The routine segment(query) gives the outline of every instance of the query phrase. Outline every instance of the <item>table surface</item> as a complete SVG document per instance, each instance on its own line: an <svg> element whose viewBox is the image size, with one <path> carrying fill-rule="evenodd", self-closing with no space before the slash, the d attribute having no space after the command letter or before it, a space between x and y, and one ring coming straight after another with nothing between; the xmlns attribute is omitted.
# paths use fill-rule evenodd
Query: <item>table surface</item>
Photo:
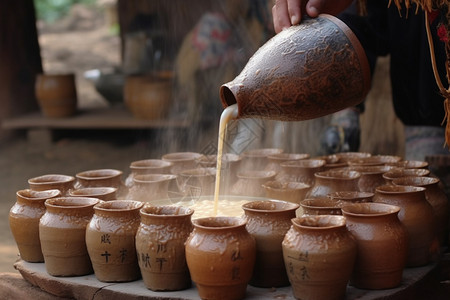
<svg viewBox="0 0 450 300"><path fill-rule="evenodd" d="M78 299L94 299L94 297L98 297L102 299L119 299L121 298L141 300L148 299L169 299L174 300L176 299L195 300L199 299L195 285L189 289L180 291L166 292L155 292L146 288L142 280L124 283L106 283L98 281L94 274L76 277L54 277L49 275L46 271L44 263L30 263L23 261L17 261L15 267L21 274L25 280L51 294L62 297L72 297ZM363 290L348 286L347 290L346 299L359 299L363 300L386 299L405 299L408 289L420 281L426 278L428 274L436 268L437 264L432 263L423 267L411 268L404 269L402 284L396 288L384 290ZM294 298L290 287L267 289L248 286L247 291L246 299L258 299L262 300L277 299L290 300Z"/></svg>

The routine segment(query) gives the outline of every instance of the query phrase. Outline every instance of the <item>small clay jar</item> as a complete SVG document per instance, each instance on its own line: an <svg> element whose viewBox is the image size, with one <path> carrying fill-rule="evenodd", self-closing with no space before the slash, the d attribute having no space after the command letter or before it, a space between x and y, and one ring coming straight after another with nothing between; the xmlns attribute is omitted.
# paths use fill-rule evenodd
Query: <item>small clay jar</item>
<svg viewBox="0 0 450 300"><path fill-rule="evenodd" d="M177 175L184 170L193 169L198 166L198 162L203 156L202 154L194 152L175 152L173 153L169 153L162 156L162 160L167 161L172 163L172 166L170 170L171 174Z"/></svg>
<svg viewBox="0 0 450 300"><path fill-rule="evenodd" d="M252 278L249 284L258 287L268 287L266 288L288 286L289 282L284 264L282 249L281 244L286 233L289 229L291 225L291 219L296 217L296 211L300 205L293 203L284 201L272 200L253 201L245 204L242 207L245 213L244 217L247 222L246 229L255 238L256 244L256 260Z"/></svg>
<svg viewBox="0 0 450 300"><path fill-rule="evenodd" d="M256 246L255 239L250 235L246 229L246 221L239 217L212 217L208 218L201 218L193 220L194 229L186 241L186 259L192 280L196 285L199 296L203 299L219 299L236 300L245 298L247 285L252 277L256 254Z"/></svg>
<svg viewBox="0 0 450 300"><path fill-rule="evenodd" d="M355 238L357 243L357 257L353 273L350 282L353 286L363 289L385 289L397 287L402 282L402 273L406 263L408 247L408 235L406 229L397 217L401 207L380 203L354 203L342 207L342 212L346 219L347 227Z"/></svg>
<svg viewBox="0 0 450 300"><path fill-rule="evenodd" d="M71 190L69 192L69 196L78 197L86 197L97 198L103 201L117 200L117 188L111 187L86 187L88 188L83 188Z"/></svg>
<svg viewBox="0 0 450 300"><path fill-rule="evenodd" d="M351 170L356 171L361 174L358 184L359 190L362 192L369 192L374 193L377 186L386 185L386 181L383 177L383 174L392 170L397 167L386 165L364 166L359 166L355 165L357 166L352 166L347 169Z"/></svg>
<svg viewBox="0 0 450 300"><path fill-rule="evenodd" d="M39 227L39 233L42 251L44 256L46 271L53 276L78 276L90 274L93 272L92 266L86 246L86 242L85 238L86 228L92 217L94 212L93 206L100 202L98 198L79 197L60 197L45 200L46 211L40 220Z"/></svg>
<svg viewBox="0 0 450 300"><path fill-rule="evenodd" d="M346 170L341 169L337 170L332 169L327 171L322 172L318 172L314 174L315 178L315 183L307 193L306 198L326 197L327 195L337 191L359 191L359 180L362 174L356 171Z"/></svg>
<svg viewBox="0 0 450 300"><path fill-rule="evenodd" d="M86 243L89 256L91 260L95 275L98 280L104 282L126 282L136 280L140 277L140 272L136 255L135 240L136 233L140 223L139 210L143 207L144 203L138 201L128 200L113 200L99 203L94 206L94 214L86 229Z"/></svg>
<svg viewBox="0 0 450 300"><path fill-rule="evenodd" d="M298 182L285 182L273 181L269 181L263 184L263 188L265 189L267 198L276 199L298 204L303 200L310 187L309 185L304 183Z"/></svg>
<svg viewBox="0 0 450 300"><path fill-rule="evenodd" d="M76 188L93 187L114 187L118 189L122 188L122 179L121 177L123 173L122 171L114 169L94 169L96 170L91 170L80 172L76 174L77 181Z"/></svg>
<svg viewBox="0 0 450 300"><path fill-rule="evenodd" d="M430 171L426 169L407 169L395 168L383 174L382 177L386 180L386 184L393 184L392 181L397 178L411 176L428 176L430 175Z"/></svg>
<svg viewBox="0 0 450 300"><path fill-rule="evenodd" d="M258 197L265 197L265 191L262 185L266 182L274 179L276 174L274 171L241 171L237 173L238 180L232 187L230 191L231 195L243 196Z"/></svg>
<svg viewBox="0 0 450 300"><path fill-rule="evenodd" d="M178 189L177 182L177 176L172 174L148 174L144 175L137 175L133 178L134 184L129 190L127 198L143 202L151 202L156 200L169 199L169 189Z"/></svg>
<svg viewBox="0 0 450 300"><path fill-rule="evenodd" d="M36 191L43 191L52 189L56 189L60 190L62 196L67 196L70 189L74 188L75 181L75 177L67 175L57 174L47 174L28 179L29 189Z"/></svg>
<svg viewBox="0 0 450 300"><path fill-rule="evenodd" d="M408 176L395 179L392 181L394 185L405 185L422 187L426 188L425 193L426 200L429 202L432 207L436 218L437 233L441 245L444 245L447 240L448 234L449 219L449 215L450 211L449 202L446 195L444 191L440 186L440 181L438 178L425 176L419 177L415 176Z"/></svg>
<svg viewBox="0 0 450 300"><path fill-rule="evenodd" d="M302 214L303 216L308 215L341 215L341 209L338 201L322 196L323 197L311 198L307 198L301 201L300 203Z"/></svg>
<svg viewBox="0 0 450 300"><path fill-rule="evenodd" d="M185 250L185 243L192 229L191 217L194 211L191 208L170 206L148 206L141 209L140 213L141 217L141 222L136 235L136 249L140 268L144 283L148 289L156 291L170 291L188 289L191 285L191 281L186 261Z"/></svg>
<svg viewBox="0 0 450 300"><path fill-rule="evenodd" d="M304 159L302 160L285 162L280 164L281 170L276 176L275 180L282 182L301 182L313 186L315 182L314 173L322 171L325 164L325 160L319 159Z"/></svg>
<svg viewBox="0 0 450 300"><path fill-rule="evenodd" d="M291 161L295 161L304 159L308 159L311 155L304 153L278 153L276 154L272 154L267 157L268 163L265 168L265 170L278 172L282 170L280 164L284 162Z"/></svg>
<svg viewBox="0 0 450 300"><path fill-rule="evenodd" d="M351 166L373 166L391 164L399 162L402 158L400 156L390 155L370 155L372 156L349 160L348 163Z"/></svg>
<svg viewBox="0 0 450 300"><path fill-rule="evenodd" d="M283 153L283 149L275 148L261 148L255 149L245 151L242 155L241 171L246 170L257 170L259 171L266 170L266 168L269 163L268 157L277 154Z"/></svg>
<svg viewBox="0 0 450 300"><path fill-rule="evenodd" d="M11 231L17 245L22 260L29 262L43 262L44 258L41 249L41 245L39 237L39 220L45 212L45 200L61 196L61 192L56 189L44 191L35 191L28 189L16 191L16 201L9 211L9 223Z"/></svg>
<svg viewBox="0 0 450 300"><path fill-rule="evenodd" d="M413 160L403 160L396 162L392 163L388 163L388 165L405 169L427 169L429 164L425 161Z"/></svg>
<svg viewBox="0 0 450 300"><path fill-rule="evenodd" d="M345 217L341 216L320 215L316 216L306 216L292 219L293 226L288 230L282 243L284 260L287 272L292 288L293 295L297 299L344 299L348 282L352 273L357 253L357 248L355 240L346 227Z"/></svg>
<svg viewBox="0 0 450 300"><path fill-rule="evenodd" d="M332 199L336 201L338 206L341 207L346 206L344 205L355 203L359 203L372 202L373 197L374 193L370 192L350 191L338 191L328 194L327 196Z"/></svg>
<svg viewBox="0 0 450 300"><path fill-rule="evenodd" d="M339 159L339 161L347 162L352 160L363 159L372 156L372 154L368 152L339 152L334 155Z"/></svg>
<svg viewBox="0 0 450 300"><path fill-rule="evenodd" d="M216 168L209 167L211 168L198 168L186 170L182 171L179 175L179 183L182 191L185 195L201 197L199 196L213 195L215 190L216 172Z"/></svg>
<svg viewBox="0 0 450 300"><path fill-rule="evenodd" d="M437 236L435 218L432 206L427 202L424 187L406 186L388 185L384 185L377 188L372 202L389 204L401 207L398 217L407 230L408 234L408 250L406 266L411 267L423 266L430 262L431 256L431 248L433 241Z"/></svg>
<svg viewBox="0 0 450 300"><path fill-rule="evenodd" d="M75 74L72 73L68 74L39 74L36 76L35 89L35 94L42 113L45 117L56 118L68 117L75 114L77 107L77 95L75 78Z"/></svg>
<svg viewBox="0 0 450 300"><path fill-rule="evenodd" d="M225 153L222 155L221 176L220 174L221 180L221 194L229 194L229 189L237 180L237 173L241 167L241 163L242 159L239 155L230 153ZM217 155L204 155L198 162L200 167L205 168L216 168L217 164Z"/></svg>
<svg viewBox="0 0 450 300"><path fill-rule="evenodd" d="M341 168L348 166L347 162L343 160L342 160L335 154L329 154L331 155L327 155L316 157L314 158L316 159L320 159L325 160L325 164L323 168L323 172L324 171L332 169Z"/></svg>
<svg viewBox="0 0 450 300"><path fill-rule="evenodd" d="M133 184L133 180L134 176L138 175L153 174L169 174L170 170L173 165L171 162L165 161L161 159L145 159L143 160L133 161L130 165L131 172L125 181L125 185L130 189Z"/></svg>

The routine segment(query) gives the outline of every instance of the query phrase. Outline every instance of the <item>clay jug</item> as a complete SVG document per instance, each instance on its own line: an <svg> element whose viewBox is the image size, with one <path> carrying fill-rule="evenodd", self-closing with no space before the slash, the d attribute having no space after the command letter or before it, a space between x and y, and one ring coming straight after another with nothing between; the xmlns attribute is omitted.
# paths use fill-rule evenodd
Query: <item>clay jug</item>
<svg viewBox="0 0 450 300"><path fill-rule="evenodd" d="M296 217L296 211L300 206L291 202L272 200L265 201L254 201L244 204L242 207L245 213L244 217L247 222L246 229L255 238L256 244L256 260L252 278L249 284L258 287L277 287L288 286L289 282L284 264L282 249L281 244L286 233L289 229L291 225L291 219Z"/></svg>
<svg viewBox="0 0 450 300"><path fill-rule="evenodd" d="M74 115L77 108L77 94L75 78L75 74L70 73L68 74L39 74L36 76L35 89L35 94L42 113L45 117L54 118L59 118L68 117Z"/></svg>
<svg viewBox="0 0 450 300"><path fill-rule="evenodd" d="M143 160L133 161L130 166L131 173L127 177L125 181L125 185L129 188L133 185L133 179L135 175L156 174L166 174L170 173L170 170L173 164L171 162L165 161L161 159L147 159Z"/></svg>
<svg viewBox="0 0 450 300"><path fill-rule="evenodd" d="M190 196L197 196L197 197L209 195L213 195L215 190L216 170L215 166L208 168L198 168L186 170L182 171L179 175L179 185L181 185L181 189L184 194Z"/></svg>
<svg viewBox="0 0 450 300"><path fill-rule="evenodd" d="M36 191L43 191L52 189L56 189L60 190L62 196L67 196L70 189L74 188L75 181L75 177L69 175L55 174L47 174L28 179L29 189Z"/></svg>
<svg viewBox="0 0 450 300"><path fill-rule="evenodd" d="M94 214L86 229L86 245L92 264L96 278L100 281L105 282L126 282L136 280L140 277L140 272L137 260L135 244L135 237L140 221L139 211L142 207L144 203L131 200L113 200L111 201L99 203L94 206Z"/></svg>
<svg viewBox="0 0 450 300"><path fill-rule="evenodd" d="M446 243L448 235L449 217L449 202L445 193L439 184L440 180L434 177L428 177L424 176L420 177L409 176L407 177L397 178L392 181L394 185L404 185L417 186L426 188L425 193L426 200L430 203L433 209L436 219L437 232L440 243L443 245Z"/></svg>
<svg viewBox="0 0 450 300"><path fill-rule="evenodd" d="M370 87L370 70L364 50L358 40L352 32L343 22L332 16L323 14L316 18L303 20L301 24L287 28L272 38L253 55L241 73L232 81L223 85L220 89L221 101L224 107L237 103L238 109L238 118L251 117L258 117L288 121L294 121L311 119L326 115L357 104L363 100Z"/></svg>
<svg viewBox="0 0 450 300"><path fill-rule="evenodd" d="M308 159L311 155L304 153L280 153L276 154L270 155L266 158L268 159L268 163L265 168L265 170L278 172L282 170L280 164L284 162L291 161L295 161L304 159Z"/></svg>
<svg viewBox="0 0 450 300"><path fill-rule="evenodd" d="M258 197L265 197L265 191L262 185L266 182L274 179L276 174L274 171L241 171L237 173L238 180L232 187L230 191L231 195L243 196Z"/></svg>
<svg viewBox="0 0 450 300"><path fill-rule="evenodd" d="M191 217L193 213L192 209L184 207L166 206L149 206L141 209L141 223L136 235L136 249L140 268L144 283L148 289L156 291L169 291L185 289L191 287L191 281L185 255L185 243L192 229Z"/></svg>
<svg viewBox="0 0 450 300"><path fill-rule="evenodd" d="M310 215L342 215L340 206L338 201L329 198L324 196L320 197L314 198L306 198L300 202L301 210L301 216Z"/></svg>
<svg viewBox="0 0 450 300"><path fill-rule="evenodd" d="M117 200L117 188L111 187L86 187L88 188L83 188L71 190L69 192L69 196L78 197L88 197L97 198L103 201Z"/></svg>
<svg viewBox="0 0 450 300"><path fill-rule="evenodd" d="M306 194L310 187L309 185L304 183L298 182L286 182L272 181L268 181L262 185L266 192L266 197L273 199L281 200L290 202L298 204L303 200Z"/></svg>
<svg viewBox="0 0 450 300"><path fill-rule="evenodd" d="M283 254L286 268L292 288L293 294L296 299L344 299L348 282L352 273L353 268L357 252L356 243L353 237L346 228L344 216L318 215L320 216L307 216L292 219L292 226L286 234L282 244Z"/></svg>
<svg viewBox="0 0 450 300"><path fill-rule="evenodd" d="M384 185L377 188L373 198L373 202L390 204L401 207L398 217L407 230L408 234L408 250L406 266L411 267L423 266L430 262L431 256L432 244L437 237L436 227L434 213L431 205L426 201L425 192L425 188L421 187L388 185Z"/></svg>
<svg viewBox="0 0 450 300"><path fill-rule="evenodd" d="M29 262L43 262L44 258L41 250L41 246L39 236L39 223L40 219L45 212L45 200L61 196L61 192L56 189L44 191L35 191L28 189L16 191L16 202L11 208L9 214L9 223L11 231L17 245L22 260Z"/></svg>
<svg viewBox="0 0 450 300"><path fill-rule="evenodd" d="M199 296L203 299L237 300L245 298L247 285L251 279L255 262L256 250L255 239L250 235L246 229L246 221L239 217L212 217L208 218L201 218L193 220L194 229L186 241L186 259L190 274L192 279L196 285Z"/></svg>
<svg viewBox="0 0 450 300"><path fill-rule="evenodd" d="M199 161L203 156L202 154L194 152L174 152L172 153L168 153L162 156L161 159L172 163L172 166L170 170L171 174L177 175L184 170L192 169L197 167Z"/></svg>
<svg viewBox="0 0 450 300"><path fill-rule="evenodd" d="M85 238L86 228L92 217L94 212L93 206L100 202L97 198L79 197L60 197L45 200L46 211L40 220L39 227L39 233L42 251L44 256L47 273L53 276L78 276L90 274L93 272L92 266L87 249Z"/></svg>
<svg viewBox="0 0 450 300"><path fill-rule="evenodd" d="M362 192L367 192L374 193L377 186L386 185L386 181L383 177L383 174L390 171L396 167L392 166L385 165L365 166L359 166L355 165L357 166L352 166L347 169L353 170L359 172L361 176L358 183L359 190Z"/></svg>
<svg viewBox="0 0 450 300"><path fill-rule="evenodd" d="M266 170L266 168L269 163L268 157L272 155L279 154L283 153L284 149L274 148L261 148L255 149L245 151L242 155L242 161L241 170L256 170L260 171L262 170Z"/></svg>
<svg viewBox="0 0 450 300"><path fill-rule="evenodd" d="M402 273L406 262L408 247L408 235L406 229L397 217L401 207L379 203L354 203L342 207L342 213L346 218L347 228L352 233L356 240L357 244L357 256L353 273L350 282L353 286L363 289L385 289L397 287L402 282Z"/></svg>
<svg viewBox="0 0 450 300"><path fill-rule="evenodd" d="M334 192L341 191L359 191L359 180L361 176L360 172L348 170L336 170L332 169L327 171L322 172L318 172L314 174L315 178L315 182L311 189L307 192L306 198L311 198L324 197Z"/></svg>
<svg viewBox="0 0 450 300"><path fill-rule="evenodd" d="M174 189L178 190L176 179L177 179L177 176L172 174L148 174L144 175L136 175L133 179L134 184L129 190L127 198L139 201L146 202L151 202L156 200L167 199L169 198L169 189L174 190Z"/></svg>
<svg viewBox="0 0 450 300"><path fill-rule="evenodd" d="M383 173L382 177L386 180L386 184L393 184L392 181L397 178L411 176L429 176L431 172L427 169L404 169L396 168L384 173Z"/></svg>
<svg viewBox="0 0 450 300"><path fill-rule="evenodd" d="M284 182L301 182L313 186L315 182L314 173L322 171L325 164L325 160L319 159L301 159L303 160L285 162L280 164L281 169L279 173L275 177L277 181Z"/></svg>

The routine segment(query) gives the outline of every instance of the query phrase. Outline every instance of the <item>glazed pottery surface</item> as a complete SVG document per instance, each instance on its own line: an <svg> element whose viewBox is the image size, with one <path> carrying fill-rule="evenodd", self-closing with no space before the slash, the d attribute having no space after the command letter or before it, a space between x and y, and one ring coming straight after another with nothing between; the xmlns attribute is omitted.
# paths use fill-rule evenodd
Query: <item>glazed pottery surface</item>
<svg viewBox="0 0 450 300"><path fill-rule="evenodd" d="M238 107L238 118L255 117L284 120L288 121L312 119L332 113L347 107L355 105L363 100L370 87L370 74L369 67L365 53L361 45L350 29L343 22L332 16L323 14L316 18L305 18L298 26L292 26L280 32L259 49L251 58L240 74L232 81L223 85L220 90L221 101L224 107L237 103Z"/></svg>
<svg viewBox="0 0 450 300"><path fill-rule="evenodd" d="M145 175L136 175L133 179L134 184L130 189L127 197L130 199L136 200L144 202L151 202L157 200L165 199L169 198L169 189L178 191L177 181L176 183L177 176L172 174L147 174Z"/></svg>
<svg viewBox="0 0 450 300"><path fill-rule="evenodd" d="M401 207L398 217L407 230L408 234L408 250L406 266L411 267L423 266L430 262L432 243L437 237L435 218L432 206L426 201L425 192L425 188L421 187L388 185L384 185L377 188L373 198L373 202L390 204Z"/></svg>
<svg viewBox="0 0 450 300"><path fill-rule="evenodd" d="M177 175L184 170L193 169L197 167L200 159L204 156L202 154L194 152L172 152L174 153L169 153L162 156L162 160L170 162L173 164L170 171L173 174Z"/></svg>
<svg viewBox="0 0 450 300"><path fill-rule="evenodd" d="M117 200L117 188L111 187L86 187L88 188L83 188L71 190L69 192L69 196L78 197L86 197L97 198L103 201Z"/></svg>
<svg viewBox="0 0 450 300"><path fill-rule="evenodd" d="M166 206L149 206L141 209L141 223L136 235L136 249L140 268L144 283L148 289L156 291L169 291L185 289L191 287L191 280L186 262L185 249L185 243L192 230L191 216L194 210L184 207Z"/></svg>
<svg viewBox="0 0 450 300"><path fill-rule="evenodd" d="M272 200L266 201L254 201L244 204L242 207L245 213L244 217L247 222L246 229L255 238L256 244L256 260L252 278L249 284L259 287L275 287L288 286L289 282L284 263L281 244L286 233L289 229L291 225L291 219L296 217L296 211L300 205L291 202Z"/></svg>
<svg viewBox="0 0 450 300"><path fill-rule="evenodd" d="M362 174L356 171L346 170L336 170L332 169L327 171L322 172L318 172L314 174L315 178L315 183L307 193L306 198L311 198L324 197L334 192L341 191L359 191L359 180Z"/></svg>
<svg viewBox="0 0 450 300"><path fill-rule="evenodd" d="M241 171L237 173L238 180L232 187L230 191L232 195L244 196L257 197L265 197L265 191L263 185L265 182L273 180L275 178L276 172L272 171Z"/></svg>
<svg viewBox="0 0 450 300"><path fill-rule="evenodd" d="M281 170L276 176L276 180L282 182L301 182L313 186L315 182L314 174L323 170L325 164L325 160L319 159L304 159L302 160L285 162L280 164Z"/></svg>
<svg viewBox="0 0 450 300"><path fill-rule="evenodd" d="M57 174L47 174L31 178L28 180L29 188L36 191L43 191L53 189L57 189L61 191L62 196L66 196L68 193L68 191L74 187L75 177L67 175Z"/></svg>
<svg viewBox="0 0 450 300"><path fill-rule="evenodd" d="M142 202L130 200L113 200L111 201L99 203L94 206L94 214L86 229L86 245L92 264L96 278L100 281L105 282L126 282L136 280L140 277L140 272L136 255L135 238L140 221L139 210L144 206Z"/></svg>
<svg viewBox="0 0 450 300"><path fill-rule="evenodd" d="M346 205L342 208L342 212L346 219L347 228L353 235L357 242L357 256L353 273L350 282L353 286L363 289L385 289L397 287L401 284L402 278L402 273L406 263L408 247L408 235L406 229L397 217L401 207L380 203L355 203Z"/></svg>
<svg viewBox="0 0 450 300"><path fill-rule="evenodd" d="M195 282L200 298L207 299L237 300L245 297L247 285L251 279L255 262L256 250L255 239L250 235L246 229L246 221L239 217L211 217L209 218L202 218L193 220L194 229L186 241L186 259L192 280Z"/></svg>
<svg viewBox="0 0 450 300"><path fill-rule="evenodd" d="M58 118L71 116L76 113L77 103L77 96L75 78L75 74L38 74L36 78L35 87L35 94L42 112L45 117Z"/></svg>
<svg viewBox="0 0 450 300"><path fill-rule="evenodd" d="M292 226L286 234L282 244L283 254L286 268L291 285L294 297L298 299L344 299L348 282L352 273L353 268L357 253L357 248L355 240L346 228L344 216L319 215L321 216L308 216L292 219Z"/></svg>
<svg viewBox="0 0 450 300"><path fill-rule="evenodd" d="M93 206L101 201L96 198L80 197L60 197L45 200L46 211L40 220L39 227L39 234L47 272L53 276L78 276L90 274L93 272L92 266L86 246L85 236L86 228L92 217L94 212Z"/></svg>
<svg viewBox="0 0 450 300"><path fill-rule="evenodd" d="M266 182L262 185L266 192L266 196L269 198L274 199L286 201L299 204L304 198L310 187L309 185L304 183L298 182L287 182L271 181Z"/></svg>
<svg viewBox="0 0 450 300"><path fill-rule="evenodd" d="M448 235L449 219L449 202L447 196L439 184L440 180L434 177L425 177L427 176L417 177L411 176L409 177L404 177L395 179L392 181L394 185L404 185L417 186L426 188L425 193L426 200L430 203L433 209L434 213L436 217L436 228L439 240L441 245L444 245L447 240Z"/></svg>
<svg viewBox="0 0 450 300"><path fill-rule="evenodd" d="M39 235L39 223L40 219L45 212L45 200L61 196L61 192L57 189L42 191L35 191L28 189L16 191L16 201L9 211L9 223L12 234L19 250L20 258L28 262L43 262L44 258L41 249L41 245Z"/></svg>

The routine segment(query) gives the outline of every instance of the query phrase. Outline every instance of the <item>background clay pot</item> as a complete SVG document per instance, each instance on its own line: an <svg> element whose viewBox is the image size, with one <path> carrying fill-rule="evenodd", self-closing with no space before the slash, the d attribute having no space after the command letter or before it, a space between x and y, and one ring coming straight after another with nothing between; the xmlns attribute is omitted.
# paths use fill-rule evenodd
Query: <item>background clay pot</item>
<svg viewBox="0 0 450 300"><path fill-rule="evenodd" d="M191 287L191 281L186 261L185 250L185 243L192 230L191 218L193 210L185 207L163 206L149 206L141 209L141 223L136 235L136 247L139 264L144 283L148 289L156 291L169 291L185 289Z"/></svg>
<svg viewBox="0 0 450 300"><path fill-rule="evenodd" d="M167 199L169 198L169 189L173 190L174 188L178 189L177 182L176 183L177 176L172 174L147 174L145 175L136 175L133 179L134 185L129 189L128 198L144 202L151 202L156 200Z"/></svg>
<svg viewBox="0 0 450 300"><path fill-rule="evenodd" d="M406 262L408 247L408 235L406 230L398 218L399 207L391 205L379 203L357 203L347 205L342 208L342 212L346 219L347 227L356 239L358 251L355 265L351 280L351 284L358 288L365 289L385 289L397 287L402 282L402 273Z"/></svg>
<svg viewBox="0 0 450 300"><path fill-rule="evenodd" d="M162 156L162 160L167 161L172 163L173 165L170 171L173 174L177 175L184 170L193 169L197 167L200 159L204 156L202 154L194 152L175 152L173 153L169 153Z"/></svg>
<svg viewBox="0 0 450 300"><path fill-rule="evenodd" d="M327 195L337 191L359 191L359 180L361 176L359 172L348 170L336 170L332 169L327 171L322 172L318 172L314 174L315 179L315 183L307 193L306 198L314 198L327 196Z"/></svg>
<svg viewBox="0 0 450 300"><path fill-rule="evenodd" d="M320 215L318 216L309 216L292 219L292 226L287 233L282 243L283 254L286 268L295 298L300 299L344 299L348 282L352 272L357 253L357 248L356 243L353 237L346 228L345 222L345 218L341 216Z"/></svg>
<svg viewBox="0 0 450 300"><path fill-rule="evenodd" d="M302 215L342 215L339 201L322 196L323 197L311 198L306 198L300 202L301 210Z"/></svg>
<svg viewBox="0 0 450 300"><path fill-rule="evenodd" d="M251 117L258 117L288 121L312 119L329 114L361 102L369 90L370 84L370 70L365 53L361 45L350 29L337 18L323 14L317 18L308 18L302 21L300 25L290 27L276 35L260 48L251 58L240 74L232 81L223 85L220 89L221 101L224 107L237 103L238 107L238 118ZM331 95L334 101L329 101ZM341 45L346 45L344 50Z"/></svg>
<svg viewBox="0 0 450 300"><path fill-rule="evenodd" d="M215 188L216 174L216 169L211 167L209 168L198 168L186 170L182 171L179 175L179 180L181 183L181 189L185 195L200 196L210 195L214 195Z"/></svg>
<svg viewBox="0 0 450 300"><path fill-rule="evenodd" d="M402 160L403 159L399 156L391 155L372 155L370 156L357 159L349 160L348 163L351 166L373 166L391 164L396 163Z"/></svg>
<svg viewBox="0 0 450 300"><path fill-rule="evenodd" d="M61 197L49 199L45 201L46 211L40 220L39 227L39 234L47 272L53 276L78 276L90 274L93 272L92 266L86 246L85 234L87 225L90 221L94 212L93 206L101 201L95 198L79 197Z"/></svg>
<svg viewBox="0 0 450 300"><path fill-rule="evenodd" d="M274 171L241 171L237 173L238 180L232 187L230 193L233 195L243 196L258 197L265 197L265 191L262 185L266 182L274 179L276 174Z"/></svg>
<svg viewBox="0 0 450 300"><path fill-rule="evenodd" d="M271 181L266 182L262 185L266 192L266 196L269 198L274 199L286 201L298 204L303 200L310 187L309 185L304 183L298 182L287 182Z"/></svg>
<svg viewBox="0 0 450 300"><path fill-rule="evenodd" d="M408 251L406 265L408 267L414 267L426 265L430 262L433 241L437 241L437 235L435 218L432 206L426 201L425 192L425 188L421 187L388 185L384 185L377 188L373 198L373 202L390 204L401 207L398 217L407 230L408 234Z"/></svg>
<svg viewBox="0 0 450 300"><path fill-rule="evenodd" d="M83 188L71 190L69 191L69 195L75 197L88 197L100 199L100 200L105 201L116 200L117 198L116 191L117 193L117 188L111 187L86 187L88 188Z"/></svg>
<svg viewBox="0 0 450 300"><path fill-rule="evenodd" d="M291 219L296 217L296 211L300 205L291 202L271 200L265 201L254 201L244 204L242 207L245 213L246 225L247 231L255 238L256 244L256 260L252 278L249 284L259 287L280 287L289 285L289 280L286 273L281 244L286 233L289 229L291 225Z"/></svg>
<svg viewBox="0 0 450 300"><path fill-rule="evenodd" d="M301 182L313 186L315 182L314 174L323 170L325 164L325 160L319 159L304 159L302 160L285 162L280 164L281 170L276 176L276 180L282 182Z"/></svg>
<svg viewBox="0 0 450 300"><path fill-rule="evenodd" d="M387 184L385 178L383 178L383 174L392 170L396 167L392 166L385 165L365 166L359 166L351 166L347 169L359 172L361 176L358 182L358 187L361 192L370 192L374 194L376 187Z"/></svg>
<svg viewBox="0 0 450 300"><path fill-rule="evenodd" d="M213 300L218 299L236 300L245 298L247 285L251 279L255 261L256 246L254 238L246 231L246 221L238 217L212 217L193 220L194 230L188 238L186 242L186 259L192 280L195 282L200 298Z"/></svg>
<svg viewBox="0 0 450 300"><path fill-rule="evenodd" d="M122 179L123 172L121 170L111 169L95 169L93 170L89 170L77 173L75 176L77 179L75 186L78 190L79 188L94 187L112 187L117 188L117 198L122 199L127 194L127 189Z"/></svg>
<svg viewBox="0 0 450 300"><path fill-rule="evenodd" d="M373 197L374 193L370 192L350 191L339 191L328 194L327 196L332 199L338 202L338 207L342 207L345 205L355 203L359 203L372 202Z"/></svg>
<svg viewBox="0 0 450 300"><path fill-rule="evenodd" d="M266 170L266 168L269 163L268 157L277 154L283 153L283 149L275 148L260 148L258 149L254 149L245 151L242 155L242 161L241 170L256 170L260 171L262 170Z"/></svg>
<svg viewBox="0 0 450 300"><path fill-rule="evenodd" d="M382 176L386 181L387 184L392 184L392 181L397 178L411 176L428 176L430 173L430 171L426 169L401 169L397 168L384 173Z"/></svg>
<svg viewBox="0 0 450 300"><path fill-rule="evenodd" d="M36 191L43 191L53 189L59 189L63 197L68 194L68 191L74 187L75 177L67 175L55 174L47 174L40 176L28 179L29 188Z"/></svg>
<svg viewBox="0 0 450 300"><path fill-rule="evenodd" d="M113 200L111 201L99 203L94 206L94 214L86 229L86 245L92 264L96 278L100 281L105 282L126 282L136 280L140 277L140 272L136 255L135 240L136 233L140 223L139 210L144 206L142 202L127 200Z"/></svg>
<svg viewBox="0 0 450 300"><path fill-rule="evenodd" d="M129 188L133 185L133 179L135 175L156 174L166 174L170 173L170 170L173 164L171 162L165 161L161 159L147 159L143 160L133 161L130 165L131 172L125 181L125 185Z"/></svg>
<svg viewBox="0 0 450 300"><path fill-rule="evenodd" d="M45 117L55 118L59 118L71 116L75 114L77 107L77 96L75 78L75 74L38 74L36 78L35 89L35 94L42 112Z"/></svg>
<svg viewBox="0 0 450 300"><path fill-rule="evenodd" d="M39 223L40 219L45 212L45 200L61 196L61 192L57 189L42 191L35 191L28 189L16 191L16 202L9 211L9 223L12 234L19 250L20 256L22 259L28 262L43 262L44 258L41 249L41 245L39 235Z"/></svg>

